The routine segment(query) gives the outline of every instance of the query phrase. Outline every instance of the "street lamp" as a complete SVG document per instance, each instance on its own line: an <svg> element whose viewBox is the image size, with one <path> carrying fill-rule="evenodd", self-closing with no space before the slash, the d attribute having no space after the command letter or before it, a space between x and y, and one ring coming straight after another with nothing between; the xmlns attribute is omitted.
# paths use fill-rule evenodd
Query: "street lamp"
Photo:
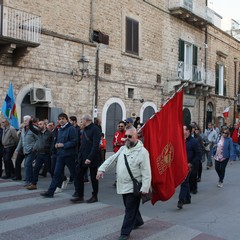
<svg viewBox="0 0 240 240"><path fill-rule="evenodd" d="M84 55L84 45L82 45L82 54L83 54L77 62L78 64L78 68L73 69L71 73L73 77L74 80L78 82L82 80L85 75L86 78L89 74L88 70L89 60Z"/></svg>
<svg viewBox="0 0 240 240"><path fill-rule="evenodd" d="M78 68L73 69L72 72L73 79L78 82L82 80L84 76L88 77L88 67L89 61L83 54L83 57L82 55L78 61L77 60L78 66Z"/></svg>

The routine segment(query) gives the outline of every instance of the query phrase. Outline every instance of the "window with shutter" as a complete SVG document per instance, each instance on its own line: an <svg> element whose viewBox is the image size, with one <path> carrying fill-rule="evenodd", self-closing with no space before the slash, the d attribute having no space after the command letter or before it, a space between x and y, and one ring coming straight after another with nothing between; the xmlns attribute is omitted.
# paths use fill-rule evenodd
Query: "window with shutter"
<svg viewBox="0 0 240 240"><path fill-rule="evenodd" d="M224 65L220 64L216 64L216 71L215 88L215 94L217 94L221 96L226 96L226 83L225 78L226 80L225 75L225 69Z"/></svg>
<svg viewBox="0 0 240 240"><path fill-rule="evenodd" d="M135 20L132 19L128 17L126 17L126 52L129 53L137 55L139 55L139 23Z"/></svg>
<svg viewBox="0 0 240 240"><path fill-rule="evenodd" d="M185 42L183 40L179 39L179 61L185 62L184 61L184 56Z"/></svg>

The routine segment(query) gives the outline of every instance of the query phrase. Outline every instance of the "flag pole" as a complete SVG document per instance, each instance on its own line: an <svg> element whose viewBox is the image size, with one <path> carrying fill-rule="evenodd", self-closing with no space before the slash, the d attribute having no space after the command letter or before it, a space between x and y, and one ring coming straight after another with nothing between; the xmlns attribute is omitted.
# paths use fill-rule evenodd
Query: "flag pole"
<svg viewBox="0 0 240 240"><path fill-rule="evenodd" d="M181 85L178 89L179 90L176 90L173 94L173 95L168 98L167 97L167 101L161 106L161 108L167 104L176 94L182 90L182 88L187 86L189 82L189 80L187 81Z"/></svg>
<svg viewBox="0 0 240 240"><path fill-rule="evenodd" d="M160 112L163 107L174 97L177 93L181 91L183 87L187 86L189 84L189 80L187 81L180 86L168 99L167 97L167 101L163 104L162 103L161 109L157 112ZM137 131L138 133L141 132L141 131L144 127L146 123ZM147 121L151 119L155 116L156 113L154 113Z"/></svg>

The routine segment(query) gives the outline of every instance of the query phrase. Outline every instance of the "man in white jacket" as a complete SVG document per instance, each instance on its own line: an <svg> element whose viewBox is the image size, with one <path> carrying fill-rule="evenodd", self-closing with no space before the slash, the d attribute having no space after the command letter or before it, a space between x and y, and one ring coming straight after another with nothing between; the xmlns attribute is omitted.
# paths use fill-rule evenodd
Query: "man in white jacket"
<svg viewBox="0 0 240 240"><path fill-rule="evenodd" d="M133 182L130 176L125 164L124 155L126 155L128 163L133 175L138 181L142 183L140 191L143 195L148 193L151 183L151 171L150 164L149 155L148 151L144 148L143 143L138 139L137 130L133 127L126 131L125 140L125 146L121 147L118 152L117 152L106 160L100 167L98 170L96 178L99 179L103 177L105 171L106 171L114 164L116 164L117 182L117 193L122 195L125 208L125 214L121 230L121 236L117 239L122 240L127 240L132 230L137 228L144 224L144 223L139 210L140 202L140 197L134 196L133 191Z"/></svg>

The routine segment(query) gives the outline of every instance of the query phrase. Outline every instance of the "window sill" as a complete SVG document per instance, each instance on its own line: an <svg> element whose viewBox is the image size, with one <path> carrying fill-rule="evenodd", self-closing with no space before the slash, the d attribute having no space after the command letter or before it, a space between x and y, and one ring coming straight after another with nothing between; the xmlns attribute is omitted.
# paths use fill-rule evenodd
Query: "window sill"
<svg viewBox="0 0 240 240"><path fill-rule="evenodd" d="M140 56L129 53L125 52L122 52L122 55L134 58L141 60L142 60L144 59Z"/></svg>

